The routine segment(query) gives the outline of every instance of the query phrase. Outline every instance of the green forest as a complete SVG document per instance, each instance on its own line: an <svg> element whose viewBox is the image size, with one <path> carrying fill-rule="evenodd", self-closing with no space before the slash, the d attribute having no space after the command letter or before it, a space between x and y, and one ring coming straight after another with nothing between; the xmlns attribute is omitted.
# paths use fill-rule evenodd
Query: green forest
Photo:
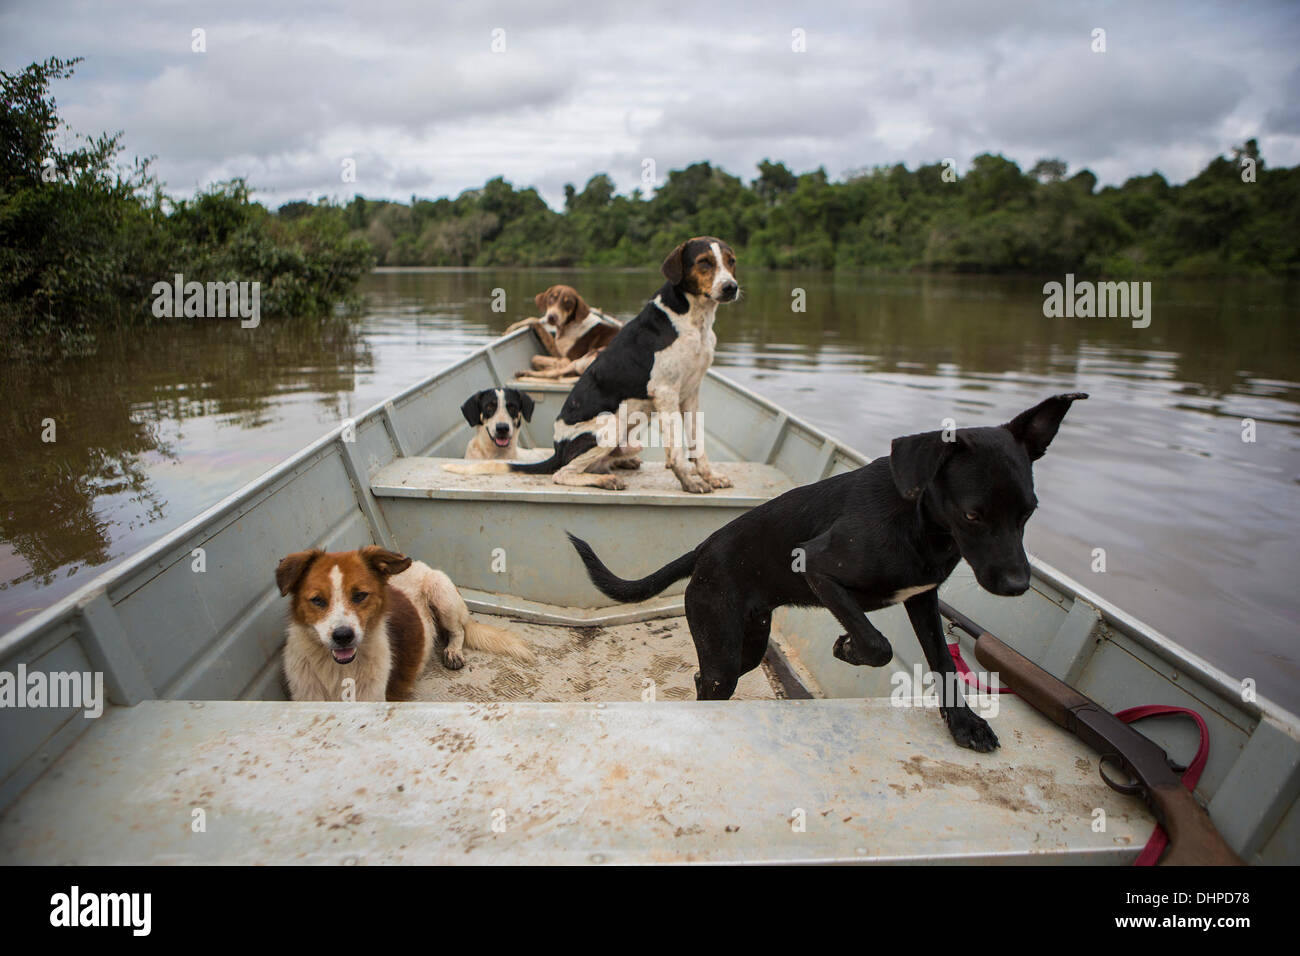
<svg viewBox="0 0 1300 956"><path fill-rule="evenodd" d="M1254 139L1234 147L1185 184L1171 184L1157 172L1100 189L1095 174L1047 157L1026 171L1002 155L980 154L961 170L935 163L909 170L902 164L867 167L833 180L823 168L797 175L780 161L762 160L749 182L705 161L669 173L651 194L619 195L609 175L597 173L580 189L566 185L563 211L551 209L534 188L517 188L499 176L454 198L392 201L327 197L269 209L254 199L255 185L240 180L212 185L192 198L169 197L144 159L120 165L121 134L76 137L75 149L60 149L61 123L49 84L70 77L78 61L53 58L13 74L0 72L0 326L11 354L92 348L97 325L156 322L149 308L151 286L179 271L209 281L260 281L263 316L325 314L356 305L356 283L373 266L653 267L684 237L715 234L733 243L747 268L1042 274L1151 279L1158 276L1294 276L1300 273L1300 168L1267 168Z"/></svg>
<svg viewBox="0 0 1300 956"><path fill-rule="evenodd" d="M1252 139L1215 160L1185 185L1171 185L1158 173L1131 178L1121 186L1098 188L1096 175L1085 169L1068 176L1066 162L1044 158L1027 171L1001 155L979 154L960 175L939 162L909 170L903 164L873 167L832 181L824 169L797 175L780 162L763 160L749 183L705 161L669 173L652 195L618 195L608 174L594 175L580 191L567 185L564 211L552 211L533 188L517 189L498 177L455 198L394 203L355 197L344 207L349 229L367 239L381 264L397 266L653 266L682 238L702 234L722 236L735 246L747 267L1058 275L1066 270L1100 276L1215 275L1293 275L1300 271L1300 168L1267 169ZM280 208L282 218L330 214L335 207L325 199L317 206L298 202Z"/></svg>

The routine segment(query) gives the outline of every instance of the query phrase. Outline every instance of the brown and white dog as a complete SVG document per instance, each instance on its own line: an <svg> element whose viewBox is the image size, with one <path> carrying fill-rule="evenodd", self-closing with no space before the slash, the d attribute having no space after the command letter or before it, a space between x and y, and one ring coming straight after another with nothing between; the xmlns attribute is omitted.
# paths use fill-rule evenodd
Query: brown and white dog
<svg viewBox="0 0 1300 956"><path fill-rule="evenodd" d="M534 410L534 400L524 392L511 388L483 389L468 398L461 407L462 415L475 430L466 450L465 457L469 459L515 459L523 457L517 443L519 430L523 421L530 421Z"/></svg>
<svg viewBox="0 0 1300 956"><path fill-rule="evenodd" d="M499 461L444 464L443 469L460 474L552 474L554 483L620 490L627 486L623 479L609 472L611 468L638 468L640 447L619 433L620 424L636 413L658 416L667 462L685 491L698 494L733 486L730 480L713 470L704 449L699 414L699 390L715 353L716 337L713 326L718 304L736 301L740 296L735 254L726 242L713 237L696 237L678 245L660 267L666 282L633 320L629 321L578 380L567 397L554 428L554 454L545 461L529 463Z"/></svg>
<svg viewBox="0 0 1300 956"><path fill-rule="evenodd" d="M597 310L592 310L573 287L566 285L554 285L535 296L535 304L542 316L522 320L507 327L506 334L524 327L532 327L548 354L533 356L531 370L517 373L518 378L552 380L580 376L622 328L619 321Z"/></svg>
<svg viewBox="0 0 1300 956"><path fill-rule="evenodd" d="M319 549L296 552L280 560L274 576L281 595L291 595L283 664L291 699L298 701L397 701L409 699L415 685L431 659L437 635L446 638L443 659L450 670L464 666L463 647L498 653L526 661L535 660L529 648L512 633L472 619L464 601L446 574L404 556L374 545L354 551L327 553Z"/></svg>

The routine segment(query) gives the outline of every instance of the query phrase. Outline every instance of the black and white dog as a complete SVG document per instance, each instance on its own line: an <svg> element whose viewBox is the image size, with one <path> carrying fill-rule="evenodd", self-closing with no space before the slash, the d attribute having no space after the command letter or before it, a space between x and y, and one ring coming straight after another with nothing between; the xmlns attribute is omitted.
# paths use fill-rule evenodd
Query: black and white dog
<svg viewBox="0 0 1300 956"><path fill-rule="evenodd" d="M695 237L674 248L660 268L667 281L636 318L627 323L575 383L556 420L554 453L549 459L535 463L491 462L443 465L447 470L463 474L520 473L553 474L555 483L621 490L627 486L610 468L638 468L640 447L619 434L619 423L638 413L657 416L667 461L684 490L698 494L732 486L730 480L713 470L704 449L699 417L699 389L713 358L716 341L713 325L718 304L736 301L740 294L734 253L726 242L713 237Z"/></svg>
<svg viewBox="0 0 1300 956"><path fill-rule="evenodd" d="M768 643L772 610L782 606L824 606L847 631L835 642L834 656L853 665L885 666L894 654L888 640L868 619L865 613L902 602L932 671L949 687L955 670L944 639L936 591L964 557L982 587L995 595L1016 596L1030 588L1030 568L1022 540L1025 524L1037 506L1030 464L1044 454L1071 404L1087 394L1075 393L1051 397L1001 426L928 432L894 439L890 454L854 471L792 490L739 516L685 555L638 581L613 576L585 541L569 535L596 588L621 603L645 600L683 577L691 577L685 593L685 609L700 666L696 681L698 699L728 699L741 675L760 665ZM940 704L954 741L979 752L999 746L991 728L959 695Z"/></svg>
<svg viewBox="0 0 1300 956"><path fill-rule="evenodd" d="M461 407L462 415L475 430L466 450L465 457L471 459L515 459L520 457L517 443L518 431L523 421L530 421L535 407L533 399L522 391L511 388L483 389L469 397Z"/></svg>

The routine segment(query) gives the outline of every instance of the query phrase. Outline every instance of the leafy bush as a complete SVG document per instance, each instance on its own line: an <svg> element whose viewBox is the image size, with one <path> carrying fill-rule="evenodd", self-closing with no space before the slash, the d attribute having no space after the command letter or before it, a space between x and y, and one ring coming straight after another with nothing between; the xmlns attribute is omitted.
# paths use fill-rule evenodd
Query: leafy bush
<svg viewBox="0 0 1300 956"><path fill-rule="evenodd" d="M263 317L321 314L353 299L356 284L373 262L369 243L350 235L345 210L327 205L276 215L250 200L247 185L240 180L211 187L190 200L166 201L145 159L123 169L116 164L121 133L83 140L78 148L63 151L55 141L62 127L49 88L51 81L70 77L79 60L50 59L16 74L0 73L0 330L10 354L89 351L99 326L153 323L152 287L179 272L194 281L261 281Z"/></svg>

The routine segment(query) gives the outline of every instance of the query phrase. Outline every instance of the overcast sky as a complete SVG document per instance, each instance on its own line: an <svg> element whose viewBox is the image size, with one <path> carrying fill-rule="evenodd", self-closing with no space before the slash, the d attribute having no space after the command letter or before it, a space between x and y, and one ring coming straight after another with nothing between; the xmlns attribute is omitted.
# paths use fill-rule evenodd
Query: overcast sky
<svg viewBox="0 0 1300 956"><path fill-rule="evenodd" d="M123 130L127 155L157 155L156 170L172 193L185 194L216 180L245 176L269 205L316 196L453 196L498 174L561 207L564 186L606 171L624 192L640 184L644 159L653 159L660 181L667 170L705 159L749 181L762 158L782 159L798 172L823 166L833 178L863 166L955 159L960 173L979 151L1002 152L1027 168L1040 157L1059 157L1111 184L1156 169L1180 183L1234 144L1256 136L1267 164L1300 163L1300 3L1129 2L1121 3L823 0L817 3L635 2L328 2L243 0L209 3L0 0L0 67L9 73L50 55L86 57L74 78L54 86L63 116L79 133ZM356 183L341 180L345 159L355 161ZM1097 28L1105 29L1105 53L1092 52ZM205 31L206 52L193 52L195 29ZM795 30L803 30L805 52L793 50Z"/></svg>

